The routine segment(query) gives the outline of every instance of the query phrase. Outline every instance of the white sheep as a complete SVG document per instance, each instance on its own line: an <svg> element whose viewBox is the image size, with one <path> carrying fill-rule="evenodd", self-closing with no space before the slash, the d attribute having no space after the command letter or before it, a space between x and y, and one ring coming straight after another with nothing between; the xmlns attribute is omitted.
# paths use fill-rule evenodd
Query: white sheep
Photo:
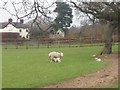
<svg viewBox="0 0 120 90"><path fill-rule="evenodd" d="M95 57L96 61L101 61L101 59L96 57L96 59Z"/></svg>
<svg viewBox="0 0 120 90"><path fill-rule="evenodd" d="M50 62L54 61L55 62L61 62L61 57L63 57L63 53L61 51L60 53L58 52L52 51L54 52L50 52L48 55L48 56L50 60Z"/></svg>

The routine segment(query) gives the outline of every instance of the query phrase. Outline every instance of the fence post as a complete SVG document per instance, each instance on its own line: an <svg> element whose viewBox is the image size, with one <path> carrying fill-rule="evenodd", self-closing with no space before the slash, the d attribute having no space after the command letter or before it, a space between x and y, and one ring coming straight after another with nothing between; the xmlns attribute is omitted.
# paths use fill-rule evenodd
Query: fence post
<svg viewBox="0 0 120 90"><path fill-rule="evenodd" d="M19 40L15 39L16 49L18 49L18 41Z"/></svg>
<svg viewBox="0 0 120 90"><path fill-rule="evenodd" d="M59 48L60 48L60 39L57 39L57 43Z"/></svg>
<svg viewBox="0 0 120 90"><path fill-rule="evenodd" d="M38 39L38 47L36 48L39 48L40 41L39 40L41 39Z"/></svg>
<svg viewBox="0 0 120 90"><path fill-rule="evenodd" d="M25 40L26 44L26 49L28 49L28 40Z"/></svg>
<svg viewBox="0 0 120 90"><path fill-rule="evenodd" d="M47 48L49 48L49 41L47 44Z"/></svg>
<svg viewBox="0 0 120 90"><path fill-rule="evenodd" d="M5 49L7 49L7 39L6 38L5 42L6 40Z"/></svg>
<svg viewBox="0 0 120 90"><path fill-rule="evenodd" d="M71 46L71 45L70 41L68 41L69 45L69 49Z"/></svg>
<svg viewBox="0 0 120 90"><path fill-rule="evenodd" d="M60 41L58 41L59 47L59 49L61 44Z"/></svg>

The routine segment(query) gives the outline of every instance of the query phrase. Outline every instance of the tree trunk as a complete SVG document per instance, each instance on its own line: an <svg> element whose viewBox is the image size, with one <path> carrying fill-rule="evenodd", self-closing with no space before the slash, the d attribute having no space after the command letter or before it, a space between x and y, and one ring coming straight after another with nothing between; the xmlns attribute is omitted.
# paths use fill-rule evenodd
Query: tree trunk
<svg viewBox="0 0 120 90"><path fill-rule="evenodd" d="M112 35L114 30L113 25L109 24L110 25L106 25L109 27L105 30L104 39L104 41L105 45L102 52L100 53L101 55L104 54L111 54L112 52Z"/></svg>

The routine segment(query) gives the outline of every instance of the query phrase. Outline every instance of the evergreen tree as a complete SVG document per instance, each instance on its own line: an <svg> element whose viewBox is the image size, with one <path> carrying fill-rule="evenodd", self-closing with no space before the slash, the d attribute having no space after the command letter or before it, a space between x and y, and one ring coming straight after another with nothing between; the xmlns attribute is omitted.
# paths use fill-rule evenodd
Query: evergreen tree
<svg viewBox="0 0 120 90"><path fill-rule="evenodd" d="M69 28L71 23L72 23L72 19L73 15L72 14L72 10L69 5L70 4L68 4L65 2L56 2L56 7L54 11L55 12L57 13L57 16L54 21L55 21L55 24L57 28L57 30L60 28L64 30L65 31L66 31L68 26Z"/></svg>

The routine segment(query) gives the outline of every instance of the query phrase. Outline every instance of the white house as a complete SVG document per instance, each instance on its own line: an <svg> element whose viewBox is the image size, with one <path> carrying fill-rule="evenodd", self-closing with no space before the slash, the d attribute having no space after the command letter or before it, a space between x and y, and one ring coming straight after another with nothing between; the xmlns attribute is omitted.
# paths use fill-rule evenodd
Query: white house
<svg viewBox="0 0 120 90"><path fill-rule="evenodd" d="M57 38L64 38L65 36L65 34L63 30L61 29L60 28L57 32L49 34L49 38L54 38L52 39Z"/></svg>
<svg viewBox="0 0 120 90"><path fill-rule="evenodd" d="M29 33L29 29L23 24L23 20L22 19L19 23L17 22L12 22L12 19L8 19L10 20L6 23L1 23L2 28L1 26L0 31L1 34L2 32L2 39L6 39L10 38L15 39L21 39L19 38L23 39L21 38L25 39L29 39L30 37Z"/></svg>

